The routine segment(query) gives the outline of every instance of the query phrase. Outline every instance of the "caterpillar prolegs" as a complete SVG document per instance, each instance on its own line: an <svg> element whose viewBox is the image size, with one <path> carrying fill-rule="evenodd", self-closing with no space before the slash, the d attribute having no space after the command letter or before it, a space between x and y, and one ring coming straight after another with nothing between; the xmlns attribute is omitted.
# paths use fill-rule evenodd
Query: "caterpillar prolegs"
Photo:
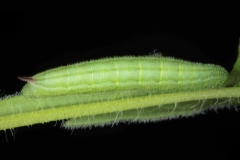
<svg viewBox="0 0 240 160"><path fill-rule="evenodd" d="M21 92L25 95L39 96L72 94L97 92L131 90L145 90L158 91L162 93L189 91L222 87L227 79L228 73L225 69L220 66L212 64L207 64L195 63L169 57L155 56L125 56L123 57L103 58L103 59L88 61L60 67L42 72L31 77L17 77L20 79L28 82L23 88Z"/></svg>

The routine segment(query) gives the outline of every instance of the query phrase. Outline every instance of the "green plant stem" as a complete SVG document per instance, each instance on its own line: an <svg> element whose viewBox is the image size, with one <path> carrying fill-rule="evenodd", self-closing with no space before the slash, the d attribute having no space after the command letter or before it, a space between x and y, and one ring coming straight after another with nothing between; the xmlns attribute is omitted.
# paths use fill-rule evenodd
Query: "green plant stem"
<svg viewBox="0 0 240 160"><path fill-rule="evenodd" d="M240 86L240 82L239 84L240 80L240 44L239 42L238 51L238 56L236 61L231 72L230 73L225 86L229 87L232 86Z"/></svg>
<svg viewBox="0 0 240 160"><path fill-rule="evenodd" d="M114 112L120 112L126 110L135 109L139 109L159 105L183 102L187 101L200 100L215 99L213 98L220 99L225 98L229 100L234 98L238 99L240 96L240 87L231 87L229 88L220 88L216 89L195 91L187 92L183 92L164 94L155 94L146 96L142 96L131 98L126 98L115 100L111 100L107 101L90 103L79 105L67 105L62 107L54 108L50 108L41 110L41 109L33 111L20 113L16 114L8 115L0 117L0 130L12 129L16 127L25 126L52 121L87 116L95 115ZM10 98L5 100L12 100Z"/></svg>

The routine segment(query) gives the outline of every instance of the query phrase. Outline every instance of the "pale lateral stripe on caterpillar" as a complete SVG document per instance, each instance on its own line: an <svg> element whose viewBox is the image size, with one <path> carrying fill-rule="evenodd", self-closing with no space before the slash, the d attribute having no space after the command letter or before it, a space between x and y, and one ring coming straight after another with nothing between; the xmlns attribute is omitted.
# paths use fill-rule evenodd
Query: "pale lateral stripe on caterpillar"
<svg viewBox="0 0 240 160"><path fill-rule="evenodd" d="M141 90L158 90L162 93L205 89L221 87L223 86L228 76L228 72L223 68L217 65L196 63L185 61L169 57L143 56L140 57L128 56L123 57L105 58L97 60L88 61L60 67L42 72L31 77L18 77L19 79L29 82L22 88L22 94L27 95L41 96L44 95L59 95L81 93L109 91L134 90L136 89Z"/></svg>

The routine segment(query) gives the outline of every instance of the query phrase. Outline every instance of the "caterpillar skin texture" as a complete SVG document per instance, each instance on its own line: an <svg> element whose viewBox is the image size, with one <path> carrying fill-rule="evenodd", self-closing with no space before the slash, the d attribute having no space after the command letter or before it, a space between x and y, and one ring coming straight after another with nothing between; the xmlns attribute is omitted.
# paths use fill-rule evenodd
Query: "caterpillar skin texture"
<svg viewBox="0 0 240 160"><path fill-rule="evenodd" d="M181 60L169 57L143 56L139 57L129 56L122 57L106 58L73 64L73 65L64 66L42 72L31 77L19 77L19 79L29 82L23 87L21 92L25 95L41 96L46 95L58 95L82 93L109 91L134 90L156 90L162 93L197 90L215 88L224 86L224 84L228 76L228 72L223 68L217 65L196 63Z"/></svg>

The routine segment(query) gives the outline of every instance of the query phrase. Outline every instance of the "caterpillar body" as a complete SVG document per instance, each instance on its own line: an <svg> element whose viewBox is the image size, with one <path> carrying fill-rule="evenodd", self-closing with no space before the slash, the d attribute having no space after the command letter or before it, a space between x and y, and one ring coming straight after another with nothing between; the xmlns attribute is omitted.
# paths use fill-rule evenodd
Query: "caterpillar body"
<svg viewBox="0 0 240 160"><path fill-rule="evenodd" d="M169 57L155 56L142 56L138 57L130 56L125 56L123 57L103 58L103 59L88 61L60 67L42 72L31 77L18 77L19 79L28 82L21 91L23 95L43 96L46 95L58 95L110 91L133 90L156 90L162 93L189 91L222 87L227 79L228 73L225 69L220 66L212 64L207 64L195 63Z"/></svg>

